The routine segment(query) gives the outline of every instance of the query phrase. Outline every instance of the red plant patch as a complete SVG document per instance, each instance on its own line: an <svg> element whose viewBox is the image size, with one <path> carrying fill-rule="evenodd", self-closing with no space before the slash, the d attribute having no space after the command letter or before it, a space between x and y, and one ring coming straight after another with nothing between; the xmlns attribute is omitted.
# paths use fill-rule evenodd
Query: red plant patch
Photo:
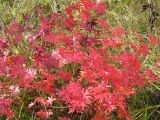
<svg viewBox="0 0 160 120"><path fill-rule="evenodd" d="M69 113L64 116L59 116L59 118L65 120L69 119L69 114L81 113L81 114L93 111L92 120L112 119L112 112L117 112L117 117L131 120L127 106L126 99L135 94L137 87L141 87L145 85L149 82L158 80L159 78L154 74L152 70L143 66L143 62L150 53L152 46L158 46L157 41L153 36L149 34L150 43L140 41L141 37L136 34L135 43L126 40L126 38L131 35L121 27L111 27L105 18L107 7L106 3L102 0L95 2L91 0L81 0L79 3L67 5L64 13L52 13L47 17L40 20L41 23L39 29L33 33L24 29L20 24L13 22L5 31L7 39L0 38L0 89L0 116L6 116L13 119L14 115L11 108L13 108L18 105L16 101L20 99L24 101L23 110L34 114L43 119L47 119L54 115L56 109L61 109L61 112L64 112L66 108ZM25 36L25 32L30 32L31 35L27 38ZM7 55L7 51L13 53ZM24 93L28 97L24 99ZM76 11L78 14L74 15Z"/></svg>

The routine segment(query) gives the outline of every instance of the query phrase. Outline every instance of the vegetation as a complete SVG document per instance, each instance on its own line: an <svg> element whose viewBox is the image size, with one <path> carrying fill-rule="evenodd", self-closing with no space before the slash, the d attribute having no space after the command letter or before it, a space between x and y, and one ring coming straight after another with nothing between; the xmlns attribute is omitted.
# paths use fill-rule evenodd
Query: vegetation
<svg viewBox="0 0 160 120"><path fill-rule="evenodd" d="M83 7L79 7L79 0L1 0L0 5L0 28L1 32L0 45L1 52L0 55L0 108L5 111L0 111L1 120L9 119L22 120L22 119L31 120L48 119L59 120L88 120L92 119L94 120L111 119L116 120L120 119L133 120L156 120L160 119L160 54L160 7L160 0L106 0L102 6L94 7L102 3L84 3L86 12ZM110 42L111 38L114 42ZM89 14L86 13L88 9ZM76 96L77 92L80 94ZM104 70L108 70L106 73ZM110 105L105 105L110 103Z"/></svg>

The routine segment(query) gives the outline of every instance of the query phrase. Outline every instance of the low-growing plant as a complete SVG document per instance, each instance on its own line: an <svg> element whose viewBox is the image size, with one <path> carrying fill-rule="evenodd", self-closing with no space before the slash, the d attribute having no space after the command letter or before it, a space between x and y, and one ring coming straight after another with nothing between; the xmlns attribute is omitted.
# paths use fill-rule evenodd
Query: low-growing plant
<svg viewBox="0 0 160 120"><path fill-rule="evenodd" d="M159 76L154 73L151 68L144 66L145 61L154 49L158 49L160 43L151 34L147 34L147 39L137 33L131 35L120 26L110 26L107 21L106 17L107 9L107 4L101 0L94 2L91 0L81 0L80 2L66 5L65 12L48 13L48 16L39 16L39 21L40 25L34 28L28 26L24 26L14 21L1 33L0 46L1 53L0 60L0 111L0 116L6 118L11 119L13 118L22 119L22 111L32 116L36 116L42 119L61 119L59 120L80 119L105 120L115 118L123 118L127 120L131 120L132 118L128 109L127 100L136 93L136 88L145 86L147 84L159 80ZM155 69L159 66L159 56L157 56L154 63Z"/></svg>

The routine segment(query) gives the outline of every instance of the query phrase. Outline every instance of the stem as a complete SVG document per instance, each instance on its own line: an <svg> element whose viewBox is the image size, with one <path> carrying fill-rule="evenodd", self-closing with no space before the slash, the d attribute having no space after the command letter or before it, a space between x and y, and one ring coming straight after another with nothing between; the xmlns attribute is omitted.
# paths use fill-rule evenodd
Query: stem
<svg viewBox="0 0 160 120"><path fill-rule="evenodd" d="M66 107L52 107L50 108L57 109L66 109L71 107L67 106L64 106Z"/></svg>

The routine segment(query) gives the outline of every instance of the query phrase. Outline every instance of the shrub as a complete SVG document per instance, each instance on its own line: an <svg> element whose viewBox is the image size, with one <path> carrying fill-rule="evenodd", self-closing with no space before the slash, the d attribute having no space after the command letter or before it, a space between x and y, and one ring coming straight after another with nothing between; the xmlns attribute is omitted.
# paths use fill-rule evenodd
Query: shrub
<svg viewBox="0 0 160 120"><path fill-rule="evenodd" d="M158 42L150 33L146 40L137 33L135 36L128 33L120 26L113 27L108 24L106 17L107 5L102 1L97 2L81 0L80 3L67 5L64 13L51 13L46 17L40 17L40 26L33 30L25 27L15 21L8 26L2 33L3 36L0 40L1 57L0 66L0 74L1 78L0 87L0 104L1 108L0 112L0 116L7 116L7 118L12 118L17 115L16 111L17 107L22 107L22 110L29 114L33 114L43 119L47 119L52 118L57 110L59 119L70 119L72 114L78 114L82 115L88 114L91 119L95 120L110 119L114 116L128 120L131 119L127 106L126 99L135 94L137 87L142 87L148 83L159 79L150 68L146 68L143 64L148 54L151 54L152 48L158 46ZM23 105L19 103L23 101Z"/></svg>

